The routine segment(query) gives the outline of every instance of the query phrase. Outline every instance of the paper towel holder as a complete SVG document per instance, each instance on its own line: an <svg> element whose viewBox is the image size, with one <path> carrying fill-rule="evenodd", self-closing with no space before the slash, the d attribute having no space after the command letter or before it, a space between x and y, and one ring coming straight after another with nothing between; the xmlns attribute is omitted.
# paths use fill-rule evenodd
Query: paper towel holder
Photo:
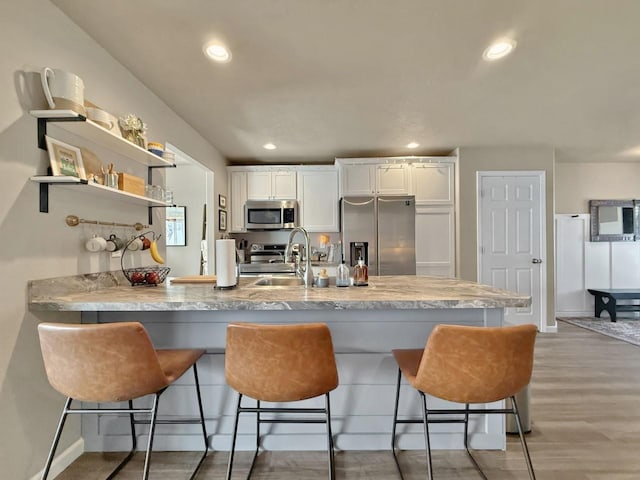
<svg viewBox="0 0 640 480"><path fill-rule="evenodd" d="M219 290L229 290L234 289L239 285L240 275L240 271L238 262L239 258L237 250L236 249L236 253L235 257L236 261L235 263L236 277L236 283L235 285L225 286L218 286L216 282L216 284L214 284L214 289Z"/></svg>

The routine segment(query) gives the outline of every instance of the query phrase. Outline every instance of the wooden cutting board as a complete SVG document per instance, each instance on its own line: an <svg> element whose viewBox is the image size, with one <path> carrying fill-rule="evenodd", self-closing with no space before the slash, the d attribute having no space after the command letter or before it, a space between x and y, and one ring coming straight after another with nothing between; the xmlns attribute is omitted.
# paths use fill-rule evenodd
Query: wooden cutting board
<svg viewBox="0 0 640 480"><path fill-rule="evenodd" d="M201 275L193 275L191 276L187 276L172 278L171 283L184 284L193 283L191 284L208 283L216 283L216 275L199 276Z"/></svg>

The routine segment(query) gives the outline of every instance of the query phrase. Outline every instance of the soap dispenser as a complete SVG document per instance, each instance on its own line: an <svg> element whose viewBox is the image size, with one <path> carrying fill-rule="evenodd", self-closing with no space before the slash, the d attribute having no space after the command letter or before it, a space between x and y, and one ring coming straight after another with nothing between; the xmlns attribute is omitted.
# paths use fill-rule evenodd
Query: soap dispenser
<svg viewBox="0 0 640 480"><path fill-rule="evenodd" d="M336 287L348 287L350 284L350 274L349 267L345 264L344 257L341 263L338 267L336 273Z"/></svg>
<svg viewBox="0 0 640 480"><path fill-rule="evenodd" d="M364 261L363 257L359 257L358 262L354 269L354 286L368 286L368 268Z"/></svg>

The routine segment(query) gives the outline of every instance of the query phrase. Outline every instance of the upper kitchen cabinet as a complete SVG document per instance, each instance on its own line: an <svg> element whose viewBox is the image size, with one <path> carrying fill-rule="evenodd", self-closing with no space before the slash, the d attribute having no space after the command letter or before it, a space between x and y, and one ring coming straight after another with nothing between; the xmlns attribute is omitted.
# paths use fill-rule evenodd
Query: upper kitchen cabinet
<svg viewBox="0 0 640 480"><path fill-rule="evenodd" d="M244 215L245 215L244 209L247 198L247 172L230 169L228 171L228 180L229 186L228 190L230 194L230 233L246 231Z"/></svg>
<svg viewBox="0 0 640 480"><path fill-rule="evenodd" d="M410 179L411 172L409 163L405 163L403 158L386 159L381 158L369 158L365 159L335 159L340 168L342 196L381 195L405 195L410 193Z"/></svg>
<svg viewBox="0 0 640 480"><path fill-rule="evenodd" d="M340 164L340 173L342 188L342 196L371 195L375 193L375 166L368 164Z"/></svg>
<svg viewBox="0 0 640 480"><path fill-rule="evenodd" d="M275 168L266 167L264 168L257 168L247 171L247 200L284 200L296 198L296 172L293 167Z"/></svg>
<svg viewBox="0 0 640 480"><path fill-rule="evenodd" d="M416 204L429 205L454 205L454 193L455 159L435 159L432 161L426 161L414 162L412 165L412 194L415 195Z"/></svg>
<svg viewBox="0 0 640 480"><path fill-rule="evenodd" d="M299 224L310 232L339 232L338 177L337 169L332 166L318 166L316 167L300 167L297 176L297 187L299 210Z"/></svg>
<svg viewBox="0 0 640 480"><path fill-rule="evenodd" d="M380 195L405 195L410 193L410 176L411 172L409 164L401 163L389 163L391 164L376 165L376 193Z"/></svg>

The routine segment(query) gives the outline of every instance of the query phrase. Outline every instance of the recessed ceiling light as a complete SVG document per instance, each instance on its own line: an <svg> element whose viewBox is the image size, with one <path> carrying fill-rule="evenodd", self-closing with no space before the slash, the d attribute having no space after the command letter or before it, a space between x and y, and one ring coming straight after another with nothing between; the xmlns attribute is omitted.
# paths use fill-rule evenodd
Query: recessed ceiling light
<svg viewBox="0 0 640 480"><path fill-rule="evenodd" d="M263 148L269 150L275 150L277 148L275 144L271 143L267 143L263 145Z"/></svg>
<svg viewBox="0 0 640 480"><path fill-rule="evenodd" d="M506 38L498 41L492 44L484 51L483 56L484 60L490 61L497 60L506 56L512 52L516 45L515 41L511 39Z"/></svg>
<svg viewBox="0 0 640 480"><path fill-rule="evenodd" d="M229 50L223 45L219 43L213 43L205 46L205 52L208 57L217 62L224 63L231 61L231 54Z"/></svg>
<svg viewBox="0 0 640 480"><path fill-rule="evenodd" d="M411 142L406 145L406 148L413 149L418 147L419 145L419 144L415 142Z"/></svg>

